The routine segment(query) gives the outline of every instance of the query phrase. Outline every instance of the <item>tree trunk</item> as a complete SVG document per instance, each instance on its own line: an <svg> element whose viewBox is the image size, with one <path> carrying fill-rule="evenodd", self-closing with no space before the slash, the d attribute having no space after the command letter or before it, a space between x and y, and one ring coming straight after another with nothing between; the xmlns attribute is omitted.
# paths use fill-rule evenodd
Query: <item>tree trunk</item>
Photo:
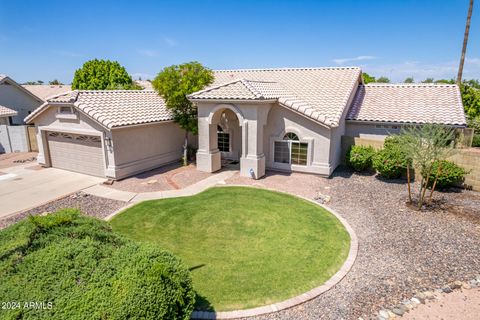
<svg viewBox="0 0 480 320"><path fill-rule="evenodd" d="M439 177L442 171L442 163L440 162L438 167L436 177L432 187L431 190L429 197L429 201L433 200L432 199L432 196L434 191Z"/></svg>
<svg viewBox="0 0 480 320"><path fill-rule="evenodd" d="M466 52L468 40L470 25L472 13L473 8L474 0L470 0L470 3L466 22L466 26L464 36L463 46L462 49L460 62L458 71L457 80L457 84L460 85L462 80L463 70Z"/></svg>
<svg viewBox="0 0 480 320"><path fill-rule="evenodd" d="M408 191L409 201L410 205L412 203L411 186L410 170L410 166L407 162L407 177Z"/></svg>
<svg viewBox="0 0 480 320"><path fill-rule="evenodd" d="M183 165L186 166L188 165L188 132L189 131L185 130L185 137L183 149Z"/></svg>
<svg viewBox="0 0 480 320"><path fill-rule="evenodd" d="M424 199L430 176L432 167L432 164L430 164L430 165L425 183L422 187L421 189L421 193L419 199L418 205L418 209L420 210L423 204Z"/></svg>

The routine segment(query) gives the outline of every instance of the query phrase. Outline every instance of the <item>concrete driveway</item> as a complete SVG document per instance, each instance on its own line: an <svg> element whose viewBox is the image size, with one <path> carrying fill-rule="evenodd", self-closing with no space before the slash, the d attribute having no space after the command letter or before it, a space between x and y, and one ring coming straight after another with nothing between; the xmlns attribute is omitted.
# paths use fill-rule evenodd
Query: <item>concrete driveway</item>
<svg viewBox="0 0 480 320"><path fill-rule="evenodd" d="M0 171L5 174L0 175L0 218L21 211L35 207L69 194L97 184L105 180L104 178L100 178L53 168L44 168L38 169L38 166L31 164L0 169Z"/></svg>

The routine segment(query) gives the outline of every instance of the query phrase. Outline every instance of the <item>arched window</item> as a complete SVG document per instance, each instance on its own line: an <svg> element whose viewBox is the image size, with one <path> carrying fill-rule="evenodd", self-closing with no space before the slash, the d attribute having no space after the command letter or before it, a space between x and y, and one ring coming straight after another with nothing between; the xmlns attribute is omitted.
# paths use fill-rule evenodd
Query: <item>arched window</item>
<svg viewBox="0 0 480 320"><path fill-rule="evenodd" d="M296 134L291 132L287 132L284 136L282 141L274 141L274 162L280 163L300 165L307 165L308 143L299 142L299 138Z"/></svg>
<svg viewBox="0 0 480 320"><path fill-rule="evenodd" d="M298 136L295 133L289 132L288 133L287 132L283 138L283 140L292 140L297 141L299 140Z"/></svg>
<svg viewBox="0 0 480 320"><path fill-rule="evenodd" d="M222 127L218 125L217 128L217 141L219 151L224 152L230 152L230 136L228 132L224 132L224 131Z"/></svg>

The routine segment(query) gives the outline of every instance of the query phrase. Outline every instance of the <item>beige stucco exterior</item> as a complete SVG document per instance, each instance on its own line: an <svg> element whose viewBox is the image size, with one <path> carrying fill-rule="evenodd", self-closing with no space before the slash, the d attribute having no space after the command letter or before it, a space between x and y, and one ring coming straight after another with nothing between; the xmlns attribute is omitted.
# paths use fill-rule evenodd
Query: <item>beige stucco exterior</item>
<svg viewBox="0 0 480 320"><path fill-rule="evenodd" d="M240 174L247 177L258 178L262 177L267 169L306 172L329 176L341 162L341 137L345 132L344 122L338 127L330 128L290 109L284 107L275 102L263 101L232 101L228 102L196 101L199 119L199 147L197 155L197 168L202 171L213 172L221 169L221 157L240 158ZM300 142L308 143L307 164L301 165L278 163L274 161L274 142L282 140L287 132L295 133L299 138ZM219 151L217 145L217 125L222 126L222 113L230 122L229 128L231 149L229 153Z"/></svg>
<svg viewBox="0 0 480 320"><path fill-rule="evenodd" d="M114 165L107 168L107 175L119 179L137 173L158 167L164 164L170 163L179 160L182 156L185 131L173 122L163 122L154 124L128 127L124 127L117 129L112 129L113 148L114 158Z"/></svg>
<svg viewBox="0 0 480 320"><path fill-rule="evenodd" d="M35 97L22 88L16 84L12 84L7 81L0 83L0 105L7 107L13 110L17 111L17 115L11 117L12 121L12 124L24 124L24 118L44 102L40 99Z"/></svg>
<svg viewBox="0 0 480 320"><path fill-rule="evenodd" d="M163 122L138 126L125 127L109 130L76 109L72 115L59 114L59 109L62 105L51 106L35 118L39 146L38 163L45 166L51 166L50 157L46 132L61 132L73 134L78 134L101 137L102 143L102 150L104 157L103 169L105 178L119 179L175 161L181 158L184 133L174 122ZM63 106L73 106L67 104Z"/></svg>

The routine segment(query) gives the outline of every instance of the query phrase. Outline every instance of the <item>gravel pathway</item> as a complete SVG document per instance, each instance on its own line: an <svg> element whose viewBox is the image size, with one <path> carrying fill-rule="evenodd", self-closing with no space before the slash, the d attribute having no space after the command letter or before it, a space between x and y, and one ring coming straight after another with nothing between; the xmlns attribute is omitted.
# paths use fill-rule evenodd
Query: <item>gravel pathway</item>
<svg viewBox="0 0 480 320"><path fill-rule="evenodd" d="M126 205L126 202L108 199L89 195L79 191L78 193L61 198L30 210L28 210L12 216L0 219L0 229L4 228L30 215L36 215L48 212L54 212L61 209L68 208L78 208L84 214L102 219Z"/></svg>
<svg viewBox="0 0 480 320"><path fill-rule="evenodd" d="M340 170L330 179L304 174L285 174L269 173L265 178L255 181L243 178L236 175L226 182L230 184L246 184L266 187L289 192L312 198L320 194L332 197L328 205L342 215L354 229L359 239L359 250L357 259L352 269L342 281L329 291L315 299L297 307L276 313L259 317L255 319L341 319L376 318L376 313L382 308L392 306L411 296L416 292L438 287L455 280L468 280L480 273L480 193L460 190L456 192L438 193L434 196L437 207L434 211L415 211L404 206L407 197L405 181L383 181L373 176L352 174L351 172Z"/></svg>

